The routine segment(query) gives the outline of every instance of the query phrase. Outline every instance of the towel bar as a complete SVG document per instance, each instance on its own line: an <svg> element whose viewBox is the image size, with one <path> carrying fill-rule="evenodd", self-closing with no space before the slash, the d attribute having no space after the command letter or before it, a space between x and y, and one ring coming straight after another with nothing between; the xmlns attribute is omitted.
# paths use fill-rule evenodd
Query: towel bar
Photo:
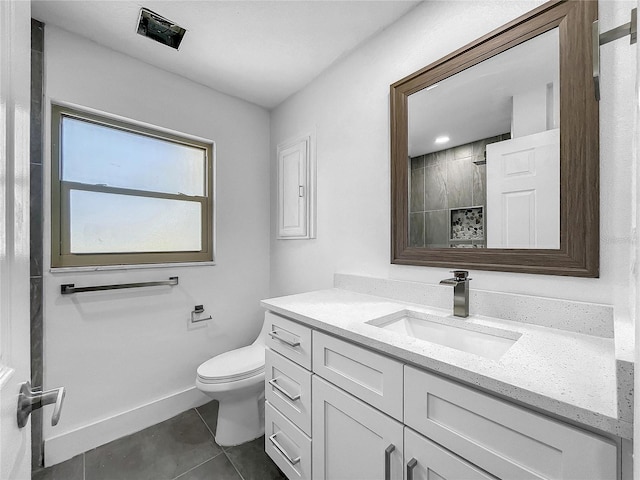
<svg viewBox="0 0 640 480"><path fill-rule="evenodd" d="M174 277L170 277L169 280L162 281L119 284L84 287L75 287L75 284L65 284L61 285L61 294L65 295L77 293L97 291L144 287L155 286L171 286L178 285L178 276Z"/></svg>

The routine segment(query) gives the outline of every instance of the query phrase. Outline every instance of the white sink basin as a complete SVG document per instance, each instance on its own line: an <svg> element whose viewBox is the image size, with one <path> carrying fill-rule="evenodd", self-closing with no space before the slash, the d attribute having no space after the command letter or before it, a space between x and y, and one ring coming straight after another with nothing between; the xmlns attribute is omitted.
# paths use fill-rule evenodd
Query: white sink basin
<svg viewBox="0 0 640 480"><path fill-rule="evenodd" d="M372 320L367 323L380 328L425 341L434 343L494 360L498 360L522 336L516 332L468 323L464 320L453 317L446 317L409 310L404 310L387 316Z"/></svg>

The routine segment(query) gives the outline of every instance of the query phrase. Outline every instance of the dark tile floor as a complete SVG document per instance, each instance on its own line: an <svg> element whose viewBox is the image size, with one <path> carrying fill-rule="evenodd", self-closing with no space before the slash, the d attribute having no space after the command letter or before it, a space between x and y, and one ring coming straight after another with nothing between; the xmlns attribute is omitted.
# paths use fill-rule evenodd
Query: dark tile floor
<svg viewBox="0 0 640 480"><path fill-rule="evenodd" d="M224 448L217 445L214 439L218 406L216 400L195 409L189 410L166 421L81 454L65 462L33 473L32 480L287 480L264 451L264 437L242 445Z"/></svg>

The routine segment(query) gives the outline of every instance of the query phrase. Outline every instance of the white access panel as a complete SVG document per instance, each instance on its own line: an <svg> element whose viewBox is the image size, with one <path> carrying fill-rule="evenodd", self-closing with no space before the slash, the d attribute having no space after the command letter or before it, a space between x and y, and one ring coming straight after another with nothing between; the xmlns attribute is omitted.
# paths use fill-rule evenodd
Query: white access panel
<svg viewBox="0 0 640 480"><path fill-rule="evenodd" d="M487 145L487 189L486 232L488 248L519 248L560 249L560 129L554 129Z"/></svg>
<svg viewBox="0 0 640 480"><path fill-rule="evenodd" d="M278 191L278 222L277 239L302 239L315 237L314 218L315 205L314 196L315 168L313 163L311 147L311 136L306 136L278 145L277 149Z"/></svg>

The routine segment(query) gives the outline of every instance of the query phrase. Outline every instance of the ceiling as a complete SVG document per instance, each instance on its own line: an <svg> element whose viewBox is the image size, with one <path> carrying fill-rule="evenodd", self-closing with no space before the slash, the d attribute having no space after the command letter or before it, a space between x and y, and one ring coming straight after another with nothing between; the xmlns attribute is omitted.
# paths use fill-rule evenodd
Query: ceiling
<svg viewBox="0 0 640 480"><path fill-rule="evenodd" d="M165 1L41 0L32 2L32 17L88 38L98 43L227 94L241 98L269 109L273 108L309 83L331 65L367 39L394 22L420 2L404 0L346 1L330 0L296 1L195 0ZM137 34L136 29L141 6L147 8L188 30L178 51Z"/></svg>
<svg viewBox="0 0 640 480"><path fill-rule="evenodd" d="M510 132L512 117L512 96L545 87L550 83L559 84L559 36L558 27L547 32L531 39L442 81L434 88L423 89L409 97L409 156L412 157L445 149ZM435 145L435 138L446 135L451 140L444 145Z"/></svg>

